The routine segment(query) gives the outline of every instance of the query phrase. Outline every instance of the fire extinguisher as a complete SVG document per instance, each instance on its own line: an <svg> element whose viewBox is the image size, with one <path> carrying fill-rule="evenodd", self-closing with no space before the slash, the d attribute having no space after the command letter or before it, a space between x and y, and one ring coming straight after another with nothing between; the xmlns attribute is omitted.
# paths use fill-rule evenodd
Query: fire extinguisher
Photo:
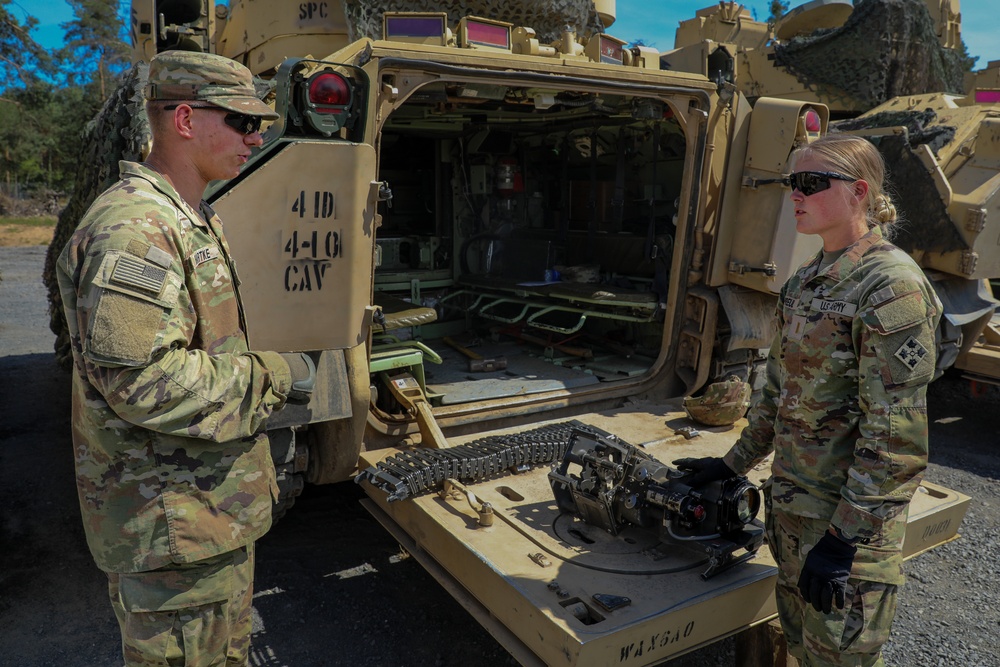
<svg viewBox="0 0 1000 667"><path fill-rule="evenodd" d="M520 193L524 191L524 185L520 167L517 161L514 157L506 156L497 159L495 168L496 176L496 187L498 194L504 197L510 197L516 193Z"/></svg>

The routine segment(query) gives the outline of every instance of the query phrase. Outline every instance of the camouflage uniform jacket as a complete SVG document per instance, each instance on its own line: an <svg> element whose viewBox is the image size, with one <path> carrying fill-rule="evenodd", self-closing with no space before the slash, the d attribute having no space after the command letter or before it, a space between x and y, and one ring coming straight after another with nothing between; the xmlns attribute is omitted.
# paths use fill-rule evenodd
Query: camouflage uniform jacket
<svg viewBox="0 0 1000 667"><path fill-rule="evenodd" d="M282 406L291 384L289 365L275 352L249 352L237 282L219 218L204 203L199 217L161 175L141 164L121 162L122 179L94 201L58 260L57 272L73 350L73 438L78 491L88 543L99 567L108 572L130 573L205 559L250 543L269 529L272 498L278 494L264 423L273 410Z"/></svg>
<svg viewBox="0 0 1000 667"><path fill-rule="evenodd" d="M908 504L926 467L928 450L926 386L933 377L935 365L935 331L942 308L923 272L906 254L884 239L877 227L850 247L832 264L820 272L820 254L800 268L782 288L777 309L778 330L767 361L767 380L761 399L747 415L749 424L724 460L734 471L747 471L773 450L771 501L774 509L803 517L826 520L846 538L862 541L856 561L862 570L870 563L869 578L897 583L898 567L885 567L886 558L898 563Z"/></svg>

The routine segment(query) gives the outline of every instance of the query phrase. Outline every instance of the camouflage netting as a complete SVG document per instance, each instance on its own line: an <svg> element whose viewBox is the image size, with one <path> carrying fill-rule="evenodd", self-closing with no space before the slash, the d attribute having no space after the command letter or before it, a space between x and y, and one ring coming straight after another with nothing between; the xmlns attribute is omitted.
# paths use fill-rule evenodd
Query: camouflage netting
<svg viewBox="0 0 1000 667"><path fill-rule="evenodd" d="M82 217L98 195L119 179L119 160L141 160L143 147L149 140L148 122L143 104L143 91L147 78L148 65L140 63L124 74L118 87L106 101L99 113L84 129L86 154L81 155L75 179L75 189L65 208L60 212L53 239L48 248L43 276L48 293L51 330L56 334L55 349L57 361L67 369L71 363L71 353L55 271L55 263Z"/></svg>
<svg viewBox="0 0 1000 667"><path fill-rule="evenodd" d="M379 40L382 34L382 16L384 11L447 12L452 27L464 16L471 15L510 22L517 26L528 26L534 29L539 40L543 43L555 41L560 37L566 25L574 26L579 36L604 31L594 10L592 0L410 0L403 2L384 3L371 0L343 0L351 40L366 37Z"/></svg>
<svg viewBox="0 0 1000 667"><path fill-rule="evenodd" d="M963 76L959 53L940 46L931 17L923 0L859 0L847 22L840 28L817 31L808 36L796 37L775 48L776 64L789 70L801 82L812 89L829 93L830 87L843 91L869 108L876 106L894 97L929 92L963 93Z"/></svg>
<svg viewBox="0 0 1000 667"><path fill-rule="evenodd" d="M943 253L963 250L968 247L956 228L930 174L913 148L922 144L927 145L935 154L954 139L956 127L936 124L937 115L932 109L883 112L830 124L830 132L859 131L893 127L906 127L906 135L894 134L867 136L884 157L887 167L887 177L899 217L892 239L895 244L910 253L919 251Z"/></svg>
<svg viewBox="0 0 1000 667"><path fill-rule="evenodd" d="M882 153L888 167L888 180L899 217L891 238L894 244L911 254L920 251L938 253L961 251L968 247L955 226L929 172L911 148L911 144L901 135L884 135L869 138Z"/></svg>
<svg viewBox="0 0 1000 667"><path fill-rule="evenodd" d="M954 139L956 128L954 127L934 124L938 116L931 108L920 111L910 110L881 112L857 118L833 122L829 128L831 132L845 132L894 127L905 127L908 135L908 141L911 146L926 144L935 154Z"/></svg>

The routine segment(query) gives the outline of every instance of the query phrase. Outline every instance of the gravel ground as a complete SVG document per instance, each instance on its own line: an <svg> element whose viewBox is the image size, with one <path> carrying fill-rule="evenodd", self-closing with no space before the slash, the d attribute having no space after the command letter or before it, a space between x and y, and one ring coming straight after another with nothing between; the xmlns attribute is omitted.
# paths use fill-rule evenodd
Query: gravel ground
<svg viewBox="0 0 1000 667"><path fill-rule="evenodd" d="M68 376L54 364L44 288L41 279L45 247L0 248L0 550L5 556L0 578L0 667L101 666L120 665L117 630L107 599L105 579L92 563L84 540L74 488L69 430ZM346 665L463 667L473 664L484 667L514 666L516 662L413 560L401 555L398 545L356 502L363 495L355 485L349 483L309 488L290 513L258 545L252 666L256 667ZM897 666L994 666L1000 659L1000 584L997 580L1000 515L1000 460L997 456L1000 394L996 387L974 398L966 381L948 375L931 386L931 464L926 478L974 497L960 539L911 560L892 639L884 652L887 664ZM666 663L672 667L735 666L732 639Z"/></svg>

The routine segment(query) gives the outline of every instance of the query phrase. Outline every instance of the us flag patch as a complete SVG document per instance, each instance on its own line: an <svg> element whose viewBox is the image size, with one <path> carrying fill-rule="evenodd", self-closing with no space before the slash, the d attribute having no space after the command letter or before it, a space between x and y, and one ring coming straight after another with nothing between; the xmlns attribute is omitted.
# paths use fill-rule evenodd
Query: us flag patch
<svg viewBox="0 0 1000 667"><path fill-rule="evenodd" d="M927 354L927 350L912 336L909 336L893 355L897 358L912 370L917 366L923 357Z"/></svg>
<svg viewBox="0 0 1000 667"><path fill-rule="evenodd" d="M165 281L167 272L163 269L151 265L128 255L122 255L118 259L109 280L122 285L150 292L155 294L159 294Z"/></svg>

